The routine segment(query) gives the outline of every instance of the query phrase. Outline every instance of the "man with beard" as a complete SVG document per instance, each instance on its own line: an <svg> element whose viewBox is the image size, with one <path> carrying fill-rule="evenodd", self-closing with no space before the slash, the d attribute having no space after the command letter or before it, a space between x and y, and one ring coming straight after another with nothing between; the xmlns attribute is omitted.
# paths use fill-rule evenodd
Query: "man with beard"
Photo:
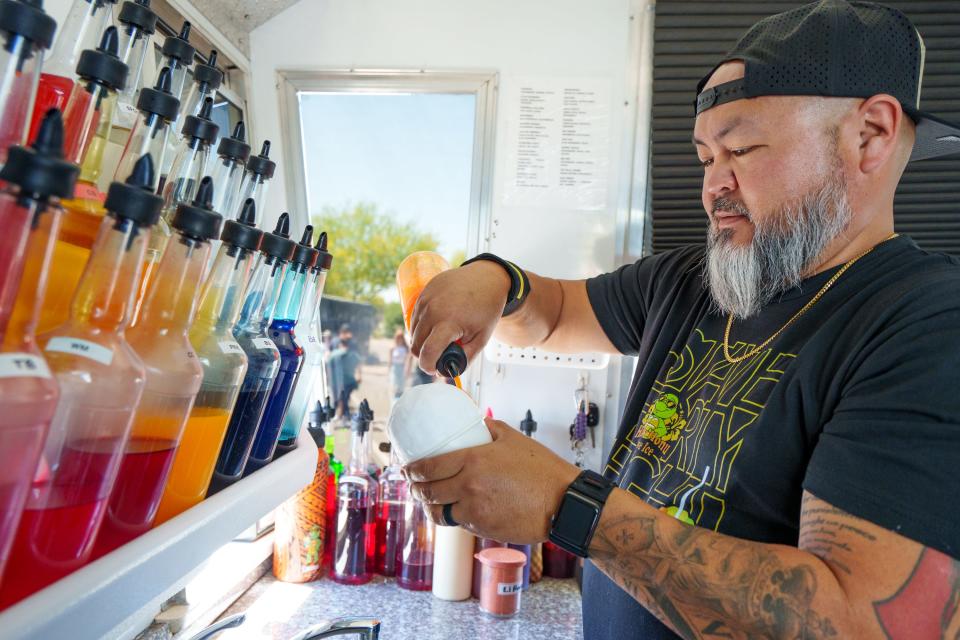
<svg viewBox="0 0 960 640"><path fill-rule="evenodd" d="M893 195L907 162L960 151L960 129L917 111L924 53L921 36L902 13L873 3L825 0L759 21L698 85L693 145L704 169L702 199L709 221L707 246L687 247L653 256L587 281L558 281L531 273L488 253L431 281L414 310L412 349L427 367L453 339L473 358L494 333L504 342L562 352L601 351L639 356L621 427L602 476L578 469L500 422L488 421L494 443L414 463L405 471L435 522L460 523L482 536L523 544L549 539L588 559L583 582L584 635L588 640L643 638L955 638L960 628L960 519L956 515L960 461L960 260L919 249L910 238L894 233Z"/></svg>

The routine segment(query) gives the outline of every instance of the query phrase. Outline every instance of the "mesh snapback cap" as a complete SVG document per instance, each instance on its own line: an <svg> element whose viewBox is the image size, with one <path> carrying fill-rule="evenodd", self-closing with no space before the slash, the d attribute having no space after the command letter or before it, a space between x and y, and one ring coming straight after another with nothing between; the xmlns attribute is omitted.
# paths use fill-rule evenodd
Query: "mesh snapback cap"
<svg viewBox="0 0 960 640"><path fill-rule="evenodd" d="M745 98L778 95L800 95L863 98L886 93L896 98L916 125L916 137L910 160L914 161L960 153L960 127L919 110L925 53L924 41L916 28L903 13L893 8L870 2L839 0L822 0L768 17L758 21L697 85L696 114L721 104ZM741 60L745 66L744 78L702 89L720 65L733 60Z"/></svg>

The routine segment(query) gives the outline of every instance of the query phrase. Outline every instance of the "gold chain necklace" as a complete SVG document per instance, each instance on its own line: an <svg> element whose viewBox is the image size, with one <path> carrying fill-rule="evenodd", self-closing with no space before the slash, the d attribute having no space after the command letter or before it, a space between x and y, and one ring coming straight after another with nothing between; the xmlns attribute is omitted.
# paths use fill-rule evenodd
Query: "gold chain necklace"
<svg viewBox="0 0 960 640"><path fill-rule="evenodd" d="M877 245L869 248L845 263L839 271L830 278L811 300L796 313L779 329L765 341L747 353L735 358L730 355L729 344L729 339L733 321L733 315L729 314L724 335L723 347L725 360L731 364L736 364L754 356L762 351L785 330L815 304L843 274L847 270L858 260L870 252L877 246L898 236L895 232Z"/></svg>

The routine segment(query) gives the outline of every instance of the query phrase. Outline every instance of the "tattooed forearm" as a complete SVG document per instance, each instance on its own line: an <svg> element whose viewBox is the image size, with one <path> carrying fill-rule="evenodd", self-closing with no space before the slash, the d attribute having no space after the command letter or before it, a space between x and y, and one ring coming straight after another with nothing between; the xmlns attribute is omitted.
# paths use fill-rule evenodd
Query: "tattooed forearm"
<svg viewBox="0 0 960 640"><path fill-rule="evenodd" d="M842 511L807 495L802 502L801 517L806 524L799 540L798 547L812 553L848 575L852 574L847 559L855 550L847 540L850 533L856 538L869 542L874 542L876 537L850 522L848 517Z"/></svg>
<svg viewBox="0 0 960 640"><path fill-rule="evenodd" d="M618 514L601 522L590 548L591 558L597 566L684 638L801 638L806 639L839 637L837 625L831 617L815 610L815 598L841 600L843 595L832 575L817 558L796 549L746 541L683 524L636 500L630 509L620 509ZM635 500L621 493L620 500Z"/></svg>

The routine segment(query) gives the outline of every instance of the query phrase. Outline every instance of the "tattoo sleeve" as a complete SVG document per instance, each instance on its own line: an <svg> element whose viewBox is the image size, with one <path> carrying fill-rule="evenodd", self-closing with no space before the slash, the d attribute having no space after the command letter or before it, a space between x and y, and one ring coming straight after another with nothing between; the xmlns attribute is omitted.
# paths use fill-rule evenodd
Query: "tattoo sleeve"
<svg viewBox="0 0 960 640"><path fill-rule="evenodd" d="M846 513L806 493L803 498L798 547L752 542L687 525L658 511L635 496L619 490L612 493L589 550L594 564L654 615L684 638L784 638L810 640L824 638L887 638L891 640L960 639L960 561Z"/></svg>

